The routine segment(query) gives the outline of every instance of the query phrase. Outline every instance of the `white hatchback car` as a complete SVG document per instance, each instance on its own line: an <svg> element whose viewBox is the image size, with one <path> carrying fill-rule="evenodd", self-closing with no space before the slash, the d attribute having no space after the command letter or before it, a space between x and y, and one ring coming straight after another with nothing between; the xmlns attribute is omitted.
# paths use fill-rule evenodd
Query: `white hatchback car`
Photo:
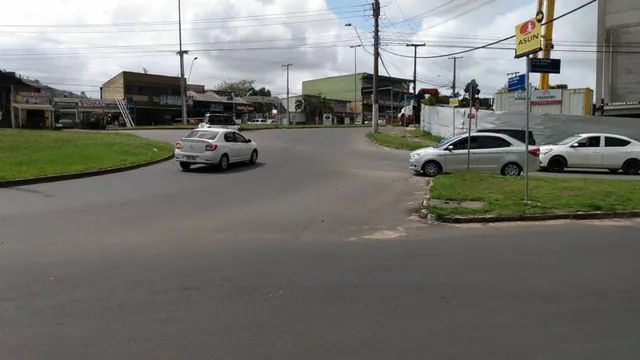
<svg viewBox="0 0 640 360"><path fill-rule="evenodd" d="M523 170L525 158L525 144L509 136L497 133L483 133L472 133L470 140L470 169L475 171L494 172L509 176L519 176ZM434 147L418 149L410 154L409 167L415 172L422 172L426 175L432 177L440 173L463 171L467 169L467 158L468 136L464 135L445 140ZM538 171L538 147L530 147L527 157L528 166L531 171Z"/></svg>
<svg viewBox="0 0 640 360"><path fill-rule="evenodd" d="M613 173L618 172L621 168L624 173L631 174L637 174L640 170L640 142L631 139L623 136L611 134L588 133L575 135L565 139L557 144L541 146L540 167L555 172L560 172L567 168L607 169Z"/></svg>
<svg viewBox="0 0 640 360"><path fill-rule="evenodd" d="M175 158L179 163L182 169L187 170L194 164L216 165L223 171L227 169L230 163L246 161L252 164L256 164L258 157L258 151L256 143L234 130L218 128L199 128L191 131L178 142L175 145Z"/></svg>

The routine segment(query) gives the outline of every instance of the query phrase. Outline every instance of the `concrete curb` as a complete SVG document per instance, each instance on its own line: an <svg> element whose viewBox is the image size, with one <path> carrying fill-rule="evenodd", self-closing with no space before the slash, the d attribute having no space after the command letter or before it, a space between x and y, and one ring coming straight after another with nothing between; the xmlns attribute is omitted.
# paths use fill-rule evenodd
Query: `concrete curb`
<svg viewBox="0 0 640 360"><path fill-rule="evenodd" d="M592 220L605 219L628 218L640 218L640 211L626 211L624 212L591 212L569 213L547 214L540 214L528 215L524 214L512 215L492 215L478 216L444 217L438 217L438 222L459 224L470 223L483 223L506 222L542 221L557 220Z"/></svg>
<svg viewBox="0 0 640 360"><path fill-rule="evenodd" d="M434 178L427 178L426 183L426 187L425 196L422 202L422 208L419 213L419 218L426 219L429 223L434 222L438 220L434 214L428 214L427 207L430 203L431 199L430 190L434 182Z"/></svg>
<svg viewBox="0 0 640 360"><path fill-rule="evenodd" d="M60 181L84 178L115 173L127 171L136 169L160 163L171 159L175 156L171 154L162 158L147 162L128 165L120 167L73 173L63 174L32 178L0 181L0 188L6 188L13 187Z"/></svg>

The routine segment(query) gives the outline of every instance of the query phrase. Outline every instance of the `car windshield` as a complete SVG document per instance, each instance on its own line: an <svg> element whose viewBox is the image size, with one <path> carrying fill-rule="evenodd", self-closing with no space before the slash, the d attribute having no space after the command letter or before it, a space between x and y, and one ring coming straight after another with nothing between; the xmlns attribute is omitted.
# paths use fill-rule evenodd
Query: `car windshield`
<svg viewBox="0 0 640 360"><path fill-rule="evenodd" d="M449 144L463 137L464 136L454 136L456 137L449 138L442 141L438 144L434 146L434 147L439 149L447 147Z"/></svg>
<svg viewBox="0 0 640 360"><path fill-rule="evenodd" d="M557 143L556 145L567 145L574 142L580 138L580 136L571 136Z"/></svg>
<svg viewBox="0 0 640 360"><path fill-rule="evenodd" d="M194 130L190 132L183 138L188 139L193 138L211 140L215 140L219 133L218 131L210 131Z"/></svg>

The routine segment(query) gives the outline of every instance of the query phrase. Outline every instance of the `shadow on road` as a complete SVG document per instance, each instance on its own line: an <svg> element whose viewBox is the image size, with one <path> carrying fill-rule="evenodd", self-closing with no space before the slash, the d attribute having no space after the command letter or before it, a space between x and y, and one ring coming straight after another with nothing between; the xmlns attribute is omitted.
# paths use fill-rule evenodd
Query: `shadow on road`
<svg viewBox="0 0 640 360"><path fill-rule="evenodd" d="M212 173L221 174L228 174L239 173L254 170L261 167L265 166L266 164L259 162L255 164L235 163L229 164L229 168L225 171L221 171L215 166L204 165L200 166L193 167L188 170L181 170L184 172L202 174L214 174Z"/></svg>

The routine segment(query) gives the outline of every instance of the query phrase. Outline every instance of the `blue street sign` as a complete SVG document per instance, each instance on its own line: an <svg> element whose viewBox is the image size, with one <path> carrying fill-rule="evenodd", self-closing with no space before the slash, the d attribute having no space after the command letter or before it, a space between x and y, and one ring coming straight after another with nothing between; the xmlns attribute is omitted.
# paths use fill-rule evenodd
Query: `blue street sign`
<svg viewBox="0 0 640 360"><path fill-rule="evenodd" d="M534 58L532 57L530 65L530 71L533 73L548 73L559 74L561 66L561 60L559 59Z"/></svg>
<svg viewBox="0 0 640 360"><path fill-rule="evenodd" d="M508 91L510 92L514 91L525 90L526 89L525 82L525 74L521 74L523 75L519 75L509 78L508 79Z"/></svg>

